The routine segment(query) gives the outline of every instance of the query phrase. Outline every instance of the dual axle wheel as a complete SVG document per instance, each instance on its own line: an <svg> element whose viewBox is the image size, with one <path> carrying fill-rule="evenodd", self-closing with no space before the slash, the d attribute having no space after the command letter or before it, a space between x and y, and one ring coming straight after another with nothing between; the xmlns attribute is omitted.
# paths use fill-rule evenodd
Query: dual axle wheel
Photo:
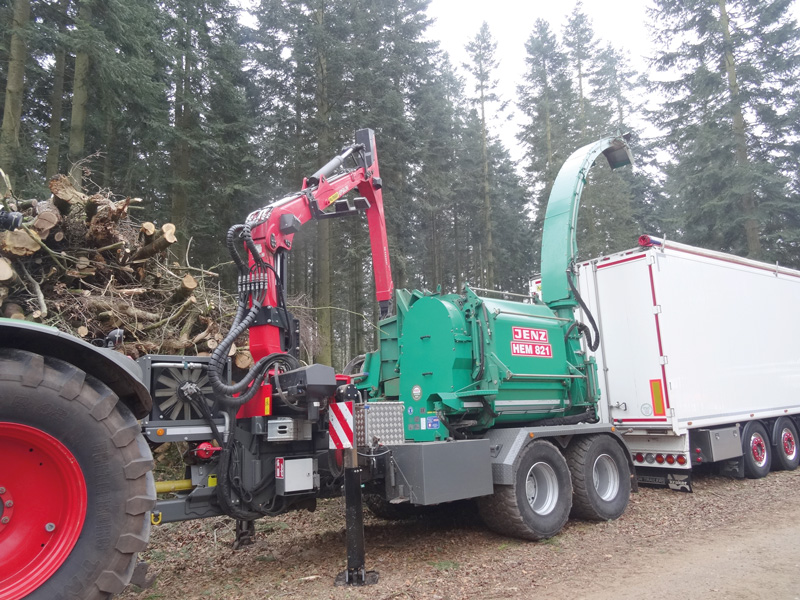
<svg viewBox="0 0 800 600"><path fill-rule="evenodd" d="M800 463L800 452L798 448L798 434L797 429L792 420L787 417L781 417L775 422L773 431L775 435L776 445L772 445L770 437L764 424L758 421L748 422L742 429L742 442L745 476L754 479L766 476L771 469L790 470L796 469Z"/></svg>
<svg viewBox="0 0 800 600"><path fill-rule="evenodd" d="M494 495L479 499L479 509L482 517L489 527L501 534L533 540L545 539L556 535L564 526L570 515L591 520L610 520L619 517L627 507L631 486L629 465L625 453L614 439L606 435L595 435L575 440L564 455L550 441L538 440L530 443L519 456L516 464L513 486L496 486Z"/></svg>

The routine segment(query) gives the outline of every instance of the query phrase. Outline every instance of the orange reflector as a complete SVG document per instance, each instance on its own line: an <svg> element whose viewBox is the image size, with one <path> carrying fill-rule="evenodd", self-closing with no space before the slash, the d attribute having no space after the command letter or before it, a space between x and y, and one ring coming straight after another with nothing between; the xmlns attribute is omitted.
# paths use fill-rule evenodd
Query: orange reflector
<svg viewBox="0 0 800 600"><path fill-rule="evenodd" d="M158 436L163 436L165 433L165 429L161 428L160 428L156 430L157 437Z"/></svg>
<svg viewBox="0 0 800 600"><path fill-rule="evenodd" d="M654 416L665 416L665 407L662 389L662 383L660 379L650 380L651 396Z"/></svg>

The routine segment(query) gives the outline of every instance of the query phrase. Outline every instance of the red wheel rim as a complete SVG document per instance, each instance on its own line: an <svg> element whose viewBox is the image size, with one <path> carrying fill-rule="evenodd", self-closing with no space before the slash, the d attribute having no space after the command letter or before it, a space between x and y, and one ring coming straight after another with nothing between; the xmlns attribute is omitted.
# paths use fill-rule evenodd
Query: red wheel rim
<svg viewBox="0 0 800 600"><path fill-rule="evenodd" d="M2 503L0 517L0 600L19 600L46 582L64 562L73 549L83 527L87 506L87 490L82 470L75 457L60 441L39 429L18 423L0 422L0 454L4 466L0 474L0 499Z"/></svg>
<svg viewBox="0 0 800 600"><path fill-rule="evenodd" d="M758 467L762 467L766 464L767 454L766 444L760 434L756 433L751 436L751 450L753 458Z"/></svg>
<svg viewBox="0 0 800 600"><path fill-rule="evenodd" d="M796 453L796 449L795 440L793 435L791 431L786 427L782 432L782 444L785 456L791 460L795 458Z"/></svg>

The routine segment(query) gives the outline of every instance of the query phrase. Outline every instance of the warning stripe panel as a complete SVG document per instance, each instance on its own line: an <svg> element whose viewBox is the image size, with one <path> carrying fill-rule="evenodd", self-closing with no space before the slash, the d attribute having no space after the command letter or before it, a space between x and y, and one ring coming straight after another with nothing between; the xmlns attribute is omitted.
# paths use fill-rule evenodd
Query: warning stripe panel
<svg viewBox="0 0 800 600"><path fill-rule="evenodd" d="M354 448L353 421L353 402L333 403L330 405L329 416L329 448L332 449Z"/></svg>

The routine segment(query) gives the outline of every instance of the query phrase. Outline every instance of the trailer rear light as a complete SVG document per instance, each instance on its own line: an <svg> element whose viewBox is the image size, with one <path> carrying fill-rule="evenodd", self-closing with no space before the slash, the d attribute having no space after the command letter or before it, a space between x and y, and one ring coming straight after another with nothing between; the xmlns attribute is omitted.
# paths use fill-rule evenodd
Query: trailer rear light
<svg viewBox="0 0 800 600"><path fill-rule="evenodd" d="M662 454L657 454L655 458L656 462L659 464L663 464L665 461L664 455Z"/></svg>
<svg viewBox="0 0 800 600"><path fill-rule="evenodd" d="M674 455L670 454L666 456L666 462L671 465L674 464L676 460Z"/></svg>
<svg viewBox="0 0 800 600"><path fill-rule="evenodd" d="M634 458L635 461L641 463L643 463L645 459L643 454L641 453L637 453Z"/></svg>
<svg viewBox="0 0 800 600"><path fill-rule="evenodd" d="M655 463L655 456L651 453L647 453L645 456L645 460L646 462L652 464L654 461Z"/></svg>
<svg viewBox="0 0 800 600"><path fill-rule="evenodd" d="M678 464L681 465L685 465L687 462L687 458L683 455L678 455L677 460Z"/></svg>

